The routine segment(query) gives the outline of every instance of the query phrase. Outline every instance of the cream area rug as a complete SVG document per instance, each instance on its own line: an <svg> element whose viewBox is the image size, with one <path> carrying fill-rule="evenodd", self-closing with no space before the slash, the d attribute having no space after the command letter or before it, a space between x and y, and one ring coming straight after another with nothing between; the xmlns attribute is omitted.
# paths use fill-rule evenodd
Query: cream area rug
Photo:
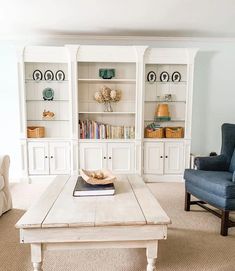
<svg viewBox="0 0 235 271"><path fill-rule="evenodd" d="M193 211L189 212L183 212L184 198L184 185L181 183L156 183L148 185L151 190L172 220L172 224L169 228L168 233L168 239L159 243L159 252L156 270L163 271L235 271L235 228L229 229L229 237L223 237L219 235L220 227L220 219L195 206L192 207ZM146 258L144 249L106 249L100 250L92 250L65 251L50 251L44 253L43 271L146 271ZM30 252L29 245L19 243L19 232L14 227L15 224L25 211L32 203L46 188L46 184L13 184L11 187L14 208L0 217L0 271L28 271L33 270L30 260Z"/></svg>

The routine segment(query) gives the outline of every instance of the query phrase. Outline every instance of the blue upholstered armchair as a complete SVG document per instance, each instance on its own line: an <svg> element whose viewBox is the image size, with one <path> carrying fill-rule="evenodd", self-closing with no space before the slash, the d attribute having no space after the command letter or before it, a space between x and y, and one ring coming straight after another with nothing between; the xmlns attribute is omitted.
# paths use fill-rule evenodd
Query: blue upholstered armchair
<svg viewBox="0 0 235 271"><path fill-rule="evenodd" d="M190 211L190 205L196 204L209 211L221 218L221 235L227 236L229 227L235 227L235 223L229 219L229 211L235 211L235 124L222 124L222 143L221 154L217 156L205 157L197 157L195 160L196 169L186 169L184 174L185 184L185 211ZM206 204L212 205L220 210L215 211L208 207ZM195 201L191 201L191 194L200 200Z"/></svg>

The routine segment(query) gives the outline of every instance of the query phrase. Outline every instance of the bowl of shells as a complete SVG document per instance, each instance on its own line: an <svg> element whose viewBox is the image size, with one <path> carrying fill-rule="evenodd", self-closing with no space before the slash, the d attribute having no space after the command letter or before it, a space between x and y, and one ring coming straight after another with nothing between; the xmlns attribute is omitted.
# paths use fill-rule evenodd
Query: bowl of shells
<svg viewBox="0 0 235 271"><path fill-rule="evenodd" d="M106 170L100 170L90 171L82 169L80 169L80 174L83 179L89 184L94 185L104 185L114 183L115 179L116 181L116 176L113 175L110 171Z"/></svg>

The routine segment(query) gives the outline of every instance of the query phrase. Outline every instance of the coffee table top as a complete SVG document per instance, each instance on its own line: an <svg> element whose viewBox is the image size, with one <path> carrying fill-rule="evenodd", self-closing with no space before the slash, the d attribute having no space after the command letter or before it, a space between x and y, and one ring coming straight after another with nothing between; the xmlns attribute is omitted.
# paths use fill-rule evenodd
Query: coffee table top
<svg viewBox="0 0 235 271"><path fill-rule="evenodd" d="M60 175L56 177L39 199L22 217L17 223L15 227L24 229L29 228L50 228L92 226L114 226L121 225L125 226L132 225L165 225L171 223L169 218L153 195L145 184L140 176L136 175L120 175L115 183L116 193L114 196L77 197L72 196L73 190L77 180L77 176Z"/></svg>

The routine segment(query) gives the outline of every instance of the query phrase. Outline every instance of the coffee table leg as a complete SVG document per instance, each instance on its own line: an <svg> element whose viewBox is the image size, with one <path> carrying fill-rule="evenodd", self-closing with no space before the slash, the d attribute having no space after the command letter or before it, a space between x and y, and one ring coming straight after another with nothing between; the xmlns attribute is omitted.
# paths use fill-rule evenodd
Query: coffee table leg
<svg viewBox="0 0 235 271"><path fill-rule="evenodd" d="M158 241L152 241L154 242L150 241L146 249L147 261L148 265L147 263L147 271L156 271L156 266L155 266L156 264L158 248Z"/></svg>
<svg viewBox="0 0 235 271"><path fill-rule="evenodd" d="M31 260L33 265L34 271L42 271L42 244L31 244Z"/></svg>

